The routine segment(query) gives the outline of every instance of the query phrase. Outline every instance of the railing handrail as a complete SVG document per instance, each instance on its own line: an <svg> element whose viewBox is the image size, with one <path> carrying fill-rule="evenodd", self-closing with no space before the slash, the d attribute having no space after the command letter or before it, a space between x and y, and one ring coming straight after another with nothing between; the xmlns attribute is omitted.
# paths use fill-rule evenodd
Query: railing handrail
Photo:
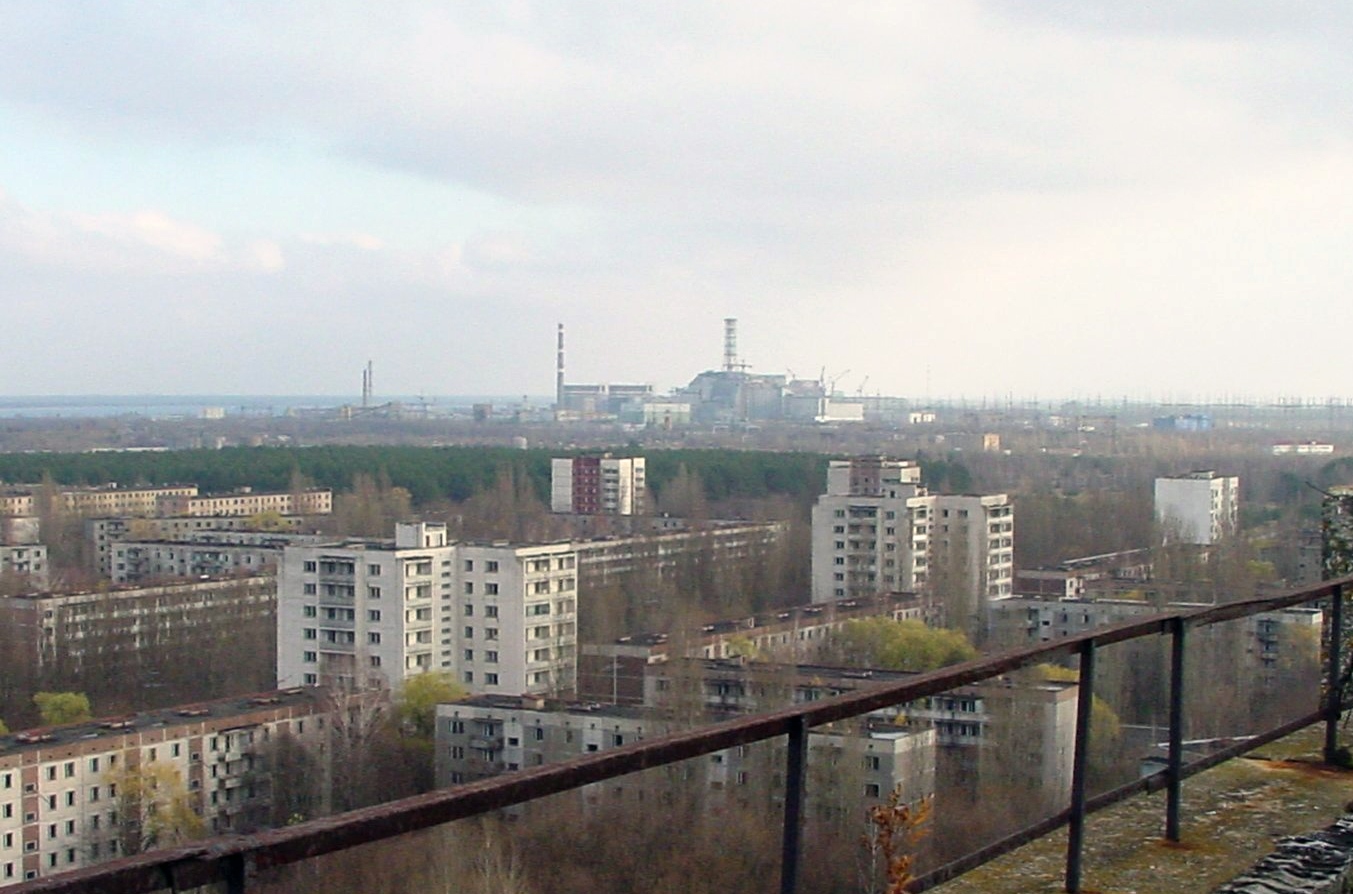
<svg viewBox="0 0 1353 894"><path fill-rule="evenodd" d="M75 894L95 890L124 894L183 889L224 881L231 891L241 891L249 874L482 814L609 779L847 719L976 683L1051 657L1083 653L1087 649L1170 632L1178 618L1184 628L1200 627L1326 599L1353 582L1352 575L1272 595L1192 609L1166 611L1033 645L979 657L893 683L885 683L801 705L735 719L541 766L251 835L230 835L119 859L18 884L5 890L14 894ZM989 859L1031 839L1066 824L1071 810L1063 811L978 852ZM1088 810L1103 808L1129 795L1161 787L1164 770L1089 800ZM970 854L922 879L922 888L957 874L946 870L968 865ZM1277 728L1287 734L1325 718L1327 713L1322 710ZM1240 754L1272 739L1261 733L1253 742L1227 749L1227 757ZM1219 761L1205 758L1184 766L1184 775L1191 775Z"/></svg>

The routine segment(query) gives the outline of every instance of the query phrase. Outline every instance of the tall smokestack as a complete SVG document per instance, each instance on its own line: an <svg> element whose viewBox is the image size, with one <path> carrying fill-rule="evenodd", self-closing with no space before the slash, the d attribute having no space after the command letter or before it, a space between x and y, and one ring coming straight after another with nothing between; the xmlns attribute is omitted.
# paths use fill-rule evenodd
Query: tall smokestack
<svg viewBox="0 0 1353 894"><path fill-rule="evenodd" d="M362 407L369 407L373 394L373 372L372 361L369 359L367 364L363 371L362 396Z"/></svg>
<svg viewBox="0 0 1353 894"><path fill-rule="evenodd" d="M736 370L738 364L737 355L737 318L724 318L724 355L723 368L725 372L732 372Z"/></svg>
<svg viewBox="0 0 1353 894"><path fill-rule="evenodd" d="M556 410L564 410L564 393L565 371L564 352L564 325L560 322L557 327L557 360L556 383Z"/></svg>

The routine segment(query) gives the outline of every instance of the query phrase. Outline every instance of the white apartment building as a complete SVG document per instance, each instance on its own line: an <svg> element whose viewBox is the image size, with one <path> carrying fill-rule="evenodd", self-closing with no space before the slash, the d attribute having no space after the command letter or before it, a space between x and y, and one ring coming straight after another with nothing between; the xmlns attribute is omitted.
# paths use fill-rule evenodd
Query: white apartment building
<svg viewBox="0 0 1353 894"><path fill-rule="evenodd" d="M682 726L654 712L628 707L481 697L437 706L436 737L436 779L441 787L599 752L678 731ZM809 765L847 785L808 788L810 814L837 820L842 811L851 817L886 798L893 788L900 785L908 800L915 801L935 793L935 730L876 723L854 730L823 728L809 730ZM714 804L723 798L746 802L758 791L762 797L782 797L783 758L767 760L766 751L741 745L690 761L686 771ZM641 774L584 787L580 793L586 804L597 804L604 789L608 800L618 796L644 799L644 789L671 785L667 778Z"/></svg>
<svg viewBox="0 0 1353 894"><path fill-rule="evenodd" d="M272 780L266 758L273 738L286 734L306 743L319 743L324 702L305 691L265 693L122 717L0 736L0 887L92 865L125 855L142 833L142 816L128 816L131 809L145 809L130 792L139 779L158 779L176 790L163 795L181 797L210 833L251 832L272 824Z"/></svg>
<svg viewBox="0 0 1353 894"><path fill-rule="evenodd" d="M1165 539L1190 544L1211 545L1236 529L1238 518L1239 478L1235 476L1221 476L1211 470L1199 470L1180 475L1155 479L1154 500L1156 520L1163 526Z"/></svg>
<svg viewBox="0 0 1353 894"><path fill-rule="evenodd" d="M84 519L85 536L96 571L104 577L114 577L116 570L116 543L122 541L163 541L192 542L214 537L230 531L240 535L251 534L261 537L295 534L302 528L304 519L297 516L286 516L276 520L276 532L259 532L254 530L254 520L244 516L215 516L201 517L172 516L153 518L119 516ZM231 536L234 542L244 543L249 541Z"/></svg>
<svg viewBox="0 0 1353 894"><path fill-rule="evenodd" d="M177 577L184 578L216 577L239 574L275 573L284 548L289 545L315 544L324 541L323 536L236 531L195 534L182 541L158 540L130 540L113 542L109 549L109 570L107 575L116 585Z"/></svg>
<svg viewBox="0 0 1353 894"><path fill-rule="evenodd" d="M396 689L407 676L433 670L452 674L473 692L511 695L572 691L576 680L577 624L577 556L569 543L538 546L452 543L442 523L398 524L394 541L354 541L285 548L279 581L278 628L278 680L281 687L358 680L375 672Z"/></svg>
<svg viewBox="0 0 1353 894"><path fill-rule="evenodd" d="M582 515L643 515L645 508L645 461L643 457L618 458L607 455L551 459L551 511L558 513L574 513Z"/></svg>
<svg viewBox="0 0 1353 894"><path fill-rule="evenodd" d="M953 588L954 581L942 581L942 575L964 575L969 604L961 608L962 617L947 618L949 624L967 624L989 600L1008 596L1013 591L1013 508L1007 495L929 495L920 482L920 468L915 462L862 457L829 463L826 493L819 497L812 511L813 602L870 597L880 592L923 591L942 582Z"/></svg>
<svg viewBox="0 0 1353 894"><path fill-rule="evenodd" d="M853 460L831 460L827 473L827 491L817 499L812 511L812 597L814 602L871 596L880 592L893 592L916 589L915 552L911 549L912 533L908 501L926 492L920 483L920 469L918 463L863 456ZM919 569L924 576L924 559Z"/></svg>
<svg viewBox="0 0 1353 894"><path fill-rule="evenodd" d="M40 592L47 588L49 579L49 567L47 557L47 548L44 544L31 543L18 545L0 545L0 580L17 579L30 590Z"/></svg>

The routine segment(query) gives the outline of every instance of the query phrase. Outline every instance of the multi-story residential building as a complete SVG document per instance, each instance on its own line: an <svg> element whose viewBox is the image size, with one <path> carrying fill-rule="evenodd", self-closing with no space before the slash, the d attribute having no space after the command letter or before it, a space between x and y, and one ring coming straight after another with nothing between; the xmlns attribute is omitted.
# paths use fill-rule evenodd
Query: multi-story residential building
<svg viewBox="0 0 1353 894"><path fill-rule="evenodd" d="M365 685L373 673L397 687L407 675L453 667L454 645L448 626L457 620L454 608L454 546L447 540L445 524L399 524L394 541L352 540L284 549L279 578L277 638L278 687L340 683ZM449 630L444 643L438 633L443 626Z"/></svg>
<svg viewBox="0 0 1353 894"><path fill-rule="evenodd" d="M583 645L579 653L578 696L581 700L633 705L646 703L645 681L651 673L648 666L679 658L734 659L749 654L777 661L799 661L811 659L832 633L851 620L883 616L895 620L922 620L923 610L920 599L913 594L881 594L870 599L837 601L818 605L798 606L762 616L712 623L693 630L622 637L611 643Z"/></svg>
<svg viewBox="0 0 1353 894"><path fill-rule="evenodd" d="M196 485L167 485L158 487L124 488L113 486L91 488L61 489L61 497L65 510L84 516L152 516L160 513L161 502L174 498L195 496L198 490Z"/></svg>
<svg viewBox="0 0 1353 894"><path fill-rule="evenodd" d="M646 509L645 462L642 457L617 458L606 454L553 459L551 465L551 508L553 512L586 515L643 515Z"/></svg>
<svg viewBox="0 0 1353 894"><path fill-rule="evenodd" d="M991 643L996 646L1016 647L1058 639L1167 610L1193 610L1203 607L1202 603L1138 599L1056 599L1016 597L992 603L988 610ZM1237 623L1239 633L1237 661L1255 679L1268 680L1283 667L1290 668L1317 660L1319 655L1323 617L1321 609L1294 607L1252 616ZM1215 628L1202 628L1206 632Z"/></svg>
<svg viewBox="0 0 1353 894"><path fill-rule="evenodd" d="M290 547L284 551L280 575L277 637L279 686L308 685L369 677L374 669L394 688L410 675L434 670L452 674L473 692L504 694L571 692L576 684L577 614L577 554L568 543L528 546L452 543L441 523L398 524L394 541L363 540Z"/></svg>
<svg viewBox="0 0 1353 894"><path fill-rule="evenodd" d="M832 460L827 470L827 489L812 509L812 597L814 602L870 596L880 592L916 591L918 570L924 582L926 567L924 549L912 549L912 524L908 501L926 492L920 482L920 467L916 462L891 460L880 457L862 457L853 460Z"/></svg>
<svg viewBox="0 0 1353 894"><path fill-rule="evenodd" d="M276 579L269 575L60 594L40 593L0 598L0 621L27 655L26 664L35 670L57 665L68 673L83 666L96 667L111 680L133 672L149 650L192 650L195 643L218 639L225 629L240 635L257 626L270 626L276 609Z"/></svg>
<svg viewBox="0 0 1353 894"><path fill-rule="evenodd" d="M812 513L813 602L901 591L924 592L944 590L946 624L976 629L974 621L987 601L1010 595L1013 584L1013 508L1007 495L930 495L921 484L918 464L872 456L830 462L826 493L818 498Z"/></svg>
<svg viewBox="0 0 1353 894"><path fill-rule="evenodd" d="M268 513L274 513L286 516L297 515L321 515L332 513L332 492L327 489L309 489L298 492L262 493L246 488L232 493L206 496L192 495L175 496L160 500L160 514L191 517L222 516L252 516Z"/></svg>
<svg viewBox="0 0 1353 894"><path fill-rule="evenodd" d="M437 706L436 766L438 785L456 784L601 751L677 731L682 723L658 712L629 707L547 701L542 699L481 697ZM808 786L809 813L827 819L837 819L844 809L857 814L860 807L881 801L898 785L908 800L917 801L934 793L935 732L875 721L854 729L820 728L809 731L809 773L818 765L851 788ZM682 786L693 785L715 804L725 799L751 804L753 799L781 797L783 758L769 760L763 751L739 746L690 762L686 771L696 775ZM668 780L642 776L581 789L585 803L596 804L605 787L608 799L626 796L644 798L644 787L667 786Z"/></svg>
<svg viewBox="0 0 1353 894"><path fill-rule="evenodd" d="M264 532L255 530L255 522L251 517L237 516L217 516L197 517L173 516L148 518L122 516L84 519L85 538L95 570L103 577L113 577L117 570L114 544L119 541L164 541L189 542L220 535L224 532L254 533L261 537L299 533L304 526L305 519L298 516L285 516L270 519L269 527L277 530Z"/></svg>
<svg viewBox="0 0 1353 894"><path fill-rule="evenodd" d="M183 541L159 540L140 541L136 540L114 541L109 548L109 577L114 583L122 584L177 577L216 577L238 574L276 573L285 546L319 543L327 539L320 535L286 534L240 531L236 532L206 532L191 534Z"/></svg>
<svg viewBox="0 0 1353 894"><path fill-rule="evenodd" d="M1237 529L1239 498L1239 478L1235 476L1221 476L1211 469L1155 479L1154 499L1156 520L1162 525L1166 541L1210 546Z"/></svg>
<svg viewBox="0 0 1353 894"><path fill-rule="evenodd" d="M39 543L16 545L0 545L0 581L13 581L26 590L40 592L47 590L49 579L49 566L47 558L47 547Z"/></svg>
<svg viewBox="0 0 1353 894"><path fill-rule="evenodd" d="M273 823L273 787L268 758L272 742L286 734L303 743L319 745L325 703L312 691L271 692L110 719L0 736L0 887L78 868L132 853L146 845L150 801L177 799L188 807L206 833L251 832Z"/></svg>

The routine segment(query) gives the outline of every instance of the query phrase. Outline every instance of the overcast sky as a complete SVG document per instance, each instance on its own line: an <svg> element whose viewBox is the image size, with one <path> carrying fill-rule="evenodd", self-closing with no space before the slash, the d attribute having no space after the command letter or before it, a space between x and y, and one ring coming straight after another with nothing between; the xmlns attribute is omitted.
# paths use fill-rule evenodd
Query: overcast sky
<svg viewBox="0 0 1353 894"><path fill-rule="evenodd" d="M415 2L80 2L7 0L0 7L0 393L356 393L368 358L383 394L552 393L556 322L567 325L569 381L650 382L663 391L721 363L723 317L740 319L740 353L754 371L836 379L841 390L909 396L1353 396L1353 350L1347 338L1353 241L1353 5L1216 2L747 2L743 0Z"/></svg>

